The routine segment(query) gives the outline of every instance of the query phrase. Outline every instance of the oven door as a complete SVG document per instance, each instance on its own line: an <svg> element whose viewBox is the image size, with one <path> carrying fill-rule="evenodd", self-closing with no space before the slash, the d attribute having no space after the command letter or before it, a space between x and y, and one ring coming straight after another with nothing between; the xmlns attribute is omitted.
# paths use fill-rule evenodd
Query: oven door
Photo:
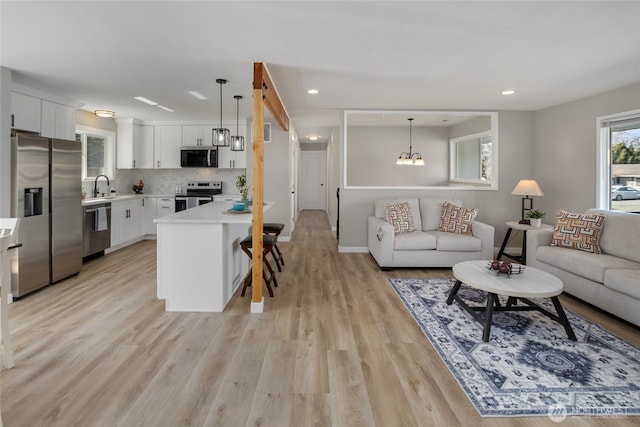
<svg viewBox="0 0 640 427"><path fill-rule="evenodd" d="M205 204L210 203L213 201L213 197L211 196L207 196L205 197L197 197L197 205L199 206Z"/></svg>
<svg viewBox="0 0 640 427"><path fill-rule="evenodd" d="M176 213L187 209L187 197L176 196L175 199L175 211Z"/></svg>

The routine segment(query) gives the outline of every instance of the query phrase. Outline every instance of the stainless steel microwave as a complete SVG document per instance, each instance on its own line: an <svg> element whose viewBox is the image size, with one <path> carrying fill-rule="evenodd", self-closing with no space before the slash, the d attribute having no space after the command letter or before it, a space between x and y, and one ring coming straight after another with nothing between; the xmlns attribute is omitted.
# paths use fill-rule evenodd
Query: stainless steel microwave
<svg viewBox="0 0 640 427"><path fill-rule="evenodd" d="M205 148L207 147L181 147L181 167L218 167L218 156L217 149L213 147Z"/></svg>

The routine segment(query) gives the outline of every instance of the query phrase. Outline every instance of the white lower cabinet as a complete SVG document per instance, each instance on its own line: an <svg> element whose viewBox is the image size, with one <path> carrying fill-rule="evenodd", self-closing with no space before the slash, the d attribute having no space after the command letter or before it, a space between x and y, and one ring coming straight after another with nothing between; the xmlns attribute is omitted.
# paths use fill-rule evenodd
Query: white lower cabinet
<svg viewBox="0 0 640 427"><path fill-rule="evenodd" d="M130 200L112 201L111 206L111 247L115 246L120 244L137 238L142 235L142 219L143 209L142 205L143 199L128 199Z"/></svg>
<svg viewBox="0 0 640 427"><path fill-rule="evenodd" d="M175 213L175 199L172 197L161 197L163 198L158 198L157 202L156 213L157 211L156 217L158 218Z"/></svg>
<svg viewBox="0 0 640 427"><path fill-rule="evenodd" d="M145 235L157 235L157 226L153 221L158 218L175 213L175 201L173 197L148 197L144 199L142 234Z"/></svg>
<svg viewBox="0 0 640 427"><path fill-rule="evenodd" d="M156 208L158 199L153 197L146 197L142 200L143 204L142 209L143 213L142 218L143 218L142 225L142 235L156 235L156 227L154 222L153 222L156 217L157 213Z"/></svg>

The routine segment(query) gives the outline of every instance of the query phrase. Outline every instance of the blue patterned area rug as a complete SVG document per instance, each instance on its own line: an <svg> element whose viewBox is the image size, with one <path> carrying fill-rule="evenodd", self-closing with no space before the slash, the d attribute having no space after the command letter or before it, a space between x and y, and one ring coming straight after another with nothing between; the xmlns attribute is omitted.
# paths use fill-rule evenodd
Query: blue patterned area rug
<svg viewBox="0 0 640 427"><path fill-rule="evenodd" d="M455 279L389 279L390 283L480 414L489 417L512 416L549 416L556 422L570 416L596 416L625 417L640 415L640 349L579 316L565 310L578 340L570 341L561 325L536 311L494 312L490 342L482 342L482 325L474 319L454 301L452 305L446 305L446 300ZM457 295L472 305L486 305L486 293L463 285ZM535 301L555 314L555 310L548 299Z"/></svg>

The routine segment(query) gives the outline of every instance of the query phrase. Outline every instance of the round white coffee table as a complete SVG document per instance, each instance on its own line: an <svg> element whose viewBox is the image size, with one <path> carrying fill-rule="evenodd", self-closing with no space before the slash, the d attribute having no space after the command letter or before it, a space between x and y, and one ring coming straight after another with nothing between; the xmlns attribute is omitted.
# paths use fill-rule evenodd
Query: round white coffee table
<svg viewBox="0 0 640 427"><path fill-rule="evenodd" d="M486 268L492 261L466 261L453 265L453 275L456 281L447 298L447 304L451 305L454 300L477 320L484 324L483 341L489 342L493 311L520 311L537 310L563 325L569 339L575 341L576 337L557 296L563 291L563 284L560 279L544 271L531 267L525 267L523 274L499 275L494 271ZM457 293L462 284L487 292L487 306L470 306L458 297ZM554 305L557 315L529 300L529 298L544 298L549 297ZM497 295L509 296L506 305L501 305ZM479 316L478 311L485 311L485 317ZM526 305L518 305L518 301L522 302Z"/></svg>

